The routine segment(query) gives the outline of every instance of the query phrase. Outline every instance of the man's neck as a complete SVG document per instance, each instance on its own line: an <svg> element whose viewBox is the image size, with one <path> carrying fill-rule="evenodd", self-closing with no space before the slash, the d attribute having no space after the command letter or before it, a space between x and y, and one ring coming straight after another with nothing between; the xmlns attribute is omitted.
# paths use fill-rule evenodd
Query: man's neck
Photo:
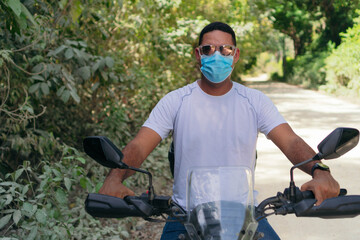
<svg viewBox="0 0 360 240"><path fill-rule="evenodd" d="M213 96L220 96L225 94L231 90L233 84L231 80L230 81L230 77L220 83L213 83L208 80L203 76L202 77L198 82L199 85L202 90L206 93Z"/></svg>

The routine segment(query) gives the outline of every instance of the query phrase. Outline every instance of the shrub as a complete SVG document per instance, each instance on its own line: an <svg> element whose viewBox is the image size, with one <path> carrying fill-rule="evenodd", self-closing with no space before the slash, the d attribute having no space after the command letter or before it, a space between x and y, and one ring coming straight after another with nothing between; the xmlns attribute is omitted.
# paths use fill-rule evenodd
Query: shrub
<svg viewBox="0 0 360 240"><path fill-rule="evenodd" d="M342 42L337 48L333 48L331 55L326 59L326 78L327 84L322 88L329 92L334 92L339 93L338 89L348 90L344 92L350 92L357 96L360 96L360 17L357 18L353 20L355 23L353 27L348 29L345 33L341 34L342 38Z"/></svg>

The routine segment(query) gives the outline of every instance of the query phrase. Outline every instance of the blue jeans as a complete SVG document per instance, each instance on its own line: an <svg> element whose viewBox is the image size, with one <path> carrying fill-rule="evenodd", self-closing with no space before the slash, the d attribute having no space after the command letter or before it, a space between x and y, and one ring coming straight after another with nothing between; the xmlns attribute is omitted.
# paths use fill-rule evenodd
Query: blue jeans
<svg viewBox="0 0 360 240"><path fill-rule="evenodd" d="M178 240L178 236L181 234L185 234L186 233L186 229L185 228L181 223L177 222L167 222L164 227L163 232L161 238L161 240ZM274 230L268 222L269 221L265 218L260 221L258 226L257 231L262 232L265 236L260 240L280 240L279 236L278 236Z"/></svg>

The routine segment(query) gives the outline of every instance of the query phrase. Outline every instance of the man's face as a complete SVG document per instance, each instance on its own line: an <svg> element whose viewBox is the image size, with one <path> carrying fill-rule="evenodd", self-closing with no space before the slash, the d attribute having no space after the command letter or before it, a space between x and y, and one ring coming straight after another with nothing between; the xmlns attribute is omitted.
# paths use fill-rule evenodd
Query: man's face
<svg viewBox="0 0 360 240"><path fill-rule="evenodd" d="M217 46L226 45L234 45L231 34L218 30L214 30L203 35L203 39L201 45L213 45ZM233 62L232 66L233 68L239 58L239 50L240 49L236 48ZM201 65L201 60L200 53L198 48L196 48L195 55L196 53L196 58L199 64Z"/></svg>

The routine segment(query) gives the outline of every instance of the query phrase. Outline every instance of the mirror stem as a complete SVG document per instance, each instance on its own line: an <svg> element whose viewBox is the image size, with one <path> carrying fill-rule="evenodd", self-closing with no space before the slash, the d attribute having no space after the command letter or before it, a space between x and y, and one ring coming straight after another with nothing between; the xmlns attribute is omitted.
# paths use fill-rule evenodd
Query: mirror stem
<svg viewBox="0 0 360 240"><path fill-rule="evenodd" d="M319 153L312 158L299 163L293 166L290 171L290 184L289 188L290 192L290 196L289 197L291 201L296 202L295 196L296 198L295 192L295 188L296 188L293 176L293 173L294 169L299 168L301 166L313 161L317 160L321 160L322 158L321 154Z"/></svg>
<svg viewBox="0 0 360 240"><path fill-rule="evenodd" d="M153 201L155 195L154 190L152 183L152 174L149 172L148 171L137 168L136 168L129 166L128 165L128 169L138 172L140 172L148 175L149 179L149 185L148 190L149 200L150 202Z"/></svg>

